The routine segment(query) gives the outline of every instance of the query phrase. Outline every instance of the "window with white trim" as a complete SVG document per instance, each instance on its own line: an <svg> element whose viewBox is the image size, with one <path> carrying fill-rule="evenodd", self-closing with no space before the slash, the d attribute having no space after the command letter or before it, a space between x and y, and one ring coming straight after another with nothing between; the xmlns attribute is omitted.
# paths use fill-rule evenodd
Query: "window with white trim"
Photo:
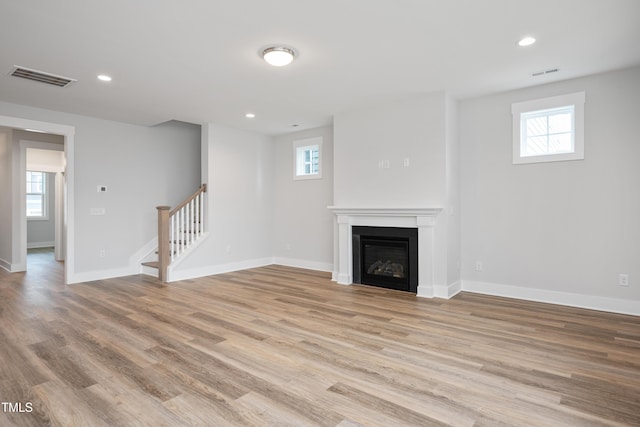
<svg viewBox="0 0 640 427"><path fill-rule="evenodd" d="M26 211L28 219L39 219L44 220L48 219L47 192L47 175L45 172L33 171L26 171Z"/></svg>
<svg viewBox="0 0 640 427"><path fill-rule="evenodd" d="M293 176L294 180L309 179L318 179L322 177L322 137L317 137L293 141L293 161L294 165Z"/></svg>
<svg viewBox="0 0 640 427"><path fill-rule="evenodd" d="M513 124L513 163L517 164L560 161L584 159L584 114L585 92L579 92L570 94L512 104Z"/></svg>

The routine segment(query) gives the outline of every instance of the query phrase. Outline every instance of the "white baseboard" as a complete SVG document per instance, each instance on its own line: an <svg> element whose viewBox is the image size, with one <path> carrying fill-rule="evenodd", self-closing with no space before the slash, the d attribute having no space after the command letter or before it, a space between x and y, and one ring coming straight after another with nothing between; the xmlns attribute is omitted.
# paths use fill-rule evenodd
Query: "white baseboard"
<svg viewBox="0 0 640 427"><path fill-rule="evenodd" d="M167 281L169 282L192 279L213 275L230 272L266 266L273 264L273 259L271 256L266 258L262 258L242 261L216 265L195 268L191 269L174 271L170 266L168 270Z"/></svg>
<svg viewBox="0 0 640 427"><path fill-rule="evenodd" d="M26 263L23 263L13 264L3 259L0 259L0 267L7 271L11 273L18 272L22 272L26 271L27 268Z"/></svg>
<svg viewBox="0 0 640 427"><path fill-rule="evenodd" d="M640 314L640 301L636 300L627 300L598 296L554 291L483 282L462 280L462 291L489 295L534 301L609 312L639 316Z"/></svg>
<svg viewBox="0 0 640 427"><path fill-rule="evenodd" d="M69 274L67 278L68 284L82 283L99 280L103 280L139 274L141 270L136 266L129 266L127 267L105 270L98 270L94 271Z"/></svg>
<svg viewBox="0 0 640 427"><path fill-rule="evenodd" d="M9 272L12 272L12 267L11 263L10 263L5 260L0 258L0 267Z"/></svg>
<svg viewBox="0 0 640 427"><path fill-rule="evenodd" d="M438 284L431 286L418 285L417 294L415 294L419 297L426 298L441 298L448 299L454 296L461 291L461 281L457 281L448 285L438 285Z"/></svg>
<svg viewBox="0 0 640 427"><path fill-rule="evenodd" d="M273 257L273 263L276 264L291 267L314 270L316 271L331 272L333 271L333 263L325 263L314 261L304 260L291 258L277 257Z"/></svg>
<svg viewBox="0 0 640 427"><path fill-rule="evenodd" d="M33 242L27 243L27 247L28 249L41 248L47 248L56 246L54 241L49 241L47 242Z"/></svg>

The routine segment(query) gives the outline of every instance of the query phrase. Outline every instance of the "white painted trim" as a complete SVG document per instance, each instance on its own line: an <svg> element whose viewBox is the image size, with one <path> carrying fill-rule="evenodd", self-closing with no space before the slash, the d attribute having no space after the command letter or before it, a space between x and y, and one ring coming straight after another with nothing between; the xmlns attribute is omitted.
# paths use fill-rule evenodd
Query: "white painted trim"
<svg viewBox="0 0 640 427"><path fill-rule="evenodd" d="M64 149L66 161L66 170L65 177L67 185L65 213L67 221L66 232L63 238L63 243L66 253L64 257L65 283L67 284L79 281L74 277L75 261L75 209L75 173L74 166L75 144L74 140L75 134L75 127L66 125L0 115L0 126L19 129L34 129L49 133L56 134L64 136ZM16 233L13 238L14 254L16 249L21 252L26 256L26 236L23 242ZM25 261L14 266L24 266L22 271L26 270L26 259ZM17 203L18 208L27 209L22 203ZM21 226L15 228L18 232L21 231ZM18 179L18 183L24 181ZM17 219L20 217L13 217Z"/></svg>
<svg viewBox="0 0 640 427"><path fill-rule="evenodd" d="M519 299L596 310L631 315L640 316L640 301L620 299L600 296L579 294L539 289L484 282L462 280L462 291L488 295Z"/></svg>
<svg viewBox="0 0 640 427"><path fill-rule="evenodd" d="M42 248L47 248L56 246L54 241L47 241L45 242L33 242L27 243L27 248L29 249Z"/></svg>
<svg viewBox="0 0 640 427"><path fill-rule="evenodd" d="M459 280L453 283L448 285L439 285L437 284L433 286L433 297L440 298L449 299L461 292L462 288L462 284Z"/></svg>
<svg viewBox="0 0 640 427"><path fill-rule="evenodd" d="M94 281L99 280L103 280L134 275L139 274L140 272L138 266L131 266L127 267L105 270L98 270L86 272L75 273L73 276L73 281L66 284L82 283Z"/></svg>
<svg viewBox="0 0 640 427"><path fill-rule="evenodd" d="M0 267L9 272L12 272L12 264L5 260L0 258Z"/></svg>
<svg viewBox="0 0 640 427"><path fill-rule="evenodd" d="M273 258L268 257L229 263L196 268L192 269L177 271L168 270L167 278L167 282L171 282L198 278L230 272L266 266L273 264Z"/></svg>
<svg viewBox="0 0 640 427"><path fill-rule="evenodd" d="M275 264L291 267L326 272L333 272L333 264L307 260L296 259L292 258L278 257L274 257L273 262Z"/></svg>

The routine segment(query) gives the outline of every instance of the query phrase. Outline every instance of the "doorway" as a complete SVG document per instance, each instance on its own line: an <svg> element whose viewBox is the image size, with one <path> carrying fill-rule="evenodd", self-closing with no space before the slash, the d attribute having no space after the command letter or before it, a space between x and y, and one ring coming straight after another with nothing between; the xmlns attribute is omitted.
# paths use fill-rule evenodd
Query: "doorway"
<svg viewBox="0 0 640 427"><path fill-rule="evenodd" d="M21 152L25 149L26 163L26 245L26 249L47 248L53 248L55 261L64 261L64 226L65 208L64 197L65 191L64 172L65 168L64 149L64 140L60 135L40 134L26 134L26 132L15 131L20 138L26 136L30 139L20 139ZM54 142L46 142L42 140L48 140Z"/></svg>
<svg viewBox="0 0 640 427"><path fill-rule="evenodd" d="M61 146L64 160L64 173L60 174L63 184L63 196L58 198L63 219L62 225L59 234L60 244L56 245L60 252L60 257L64 259L64 284L74 283L74 239L74 213L72 207L74 203L74 140L75 128L71 126L6 116L0 116L0 127L8 128L17 134L25 132L44 134L56 135L63 140L57 147ZM32 141L33 138L21 138L12 136L8 144L10 158L4 160L13 166L9 184L4 183L11 193L10 206L11 229L4 232L3 236L9 244L9 248L2 248L5 256L1 266L10 271L24 271L27 267L26 173L27 169L27 148L51 149L46 146L37 146L41 141ZM28 146L35 142L36 146Z"/></svg>

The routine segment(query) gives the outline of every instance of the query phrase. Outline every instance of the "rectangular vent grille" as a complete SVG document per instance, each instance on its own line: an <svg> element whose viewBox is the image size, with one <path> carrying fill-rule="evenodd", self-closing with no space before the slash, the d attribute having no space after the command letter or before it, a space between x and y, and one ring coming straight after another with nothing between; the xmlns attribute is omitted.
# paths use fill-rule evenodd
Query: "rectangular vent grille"
<svg viewBox="0 0 640 427"><path fill-rule="evenodd" d="M77 80L69 78L31 69L19 66L14 66L10 74L12 76L23 78L29 80L35 81L52 85L59 87L65 87Z"/></svg>
<svg viewBox="0 0 640 427"><path fill-rule="evenodd" d="M534 77L540 76L557 72L559 71L556 67L555 69L551 69L537 72L532 73L531 76Z"/></svg>

